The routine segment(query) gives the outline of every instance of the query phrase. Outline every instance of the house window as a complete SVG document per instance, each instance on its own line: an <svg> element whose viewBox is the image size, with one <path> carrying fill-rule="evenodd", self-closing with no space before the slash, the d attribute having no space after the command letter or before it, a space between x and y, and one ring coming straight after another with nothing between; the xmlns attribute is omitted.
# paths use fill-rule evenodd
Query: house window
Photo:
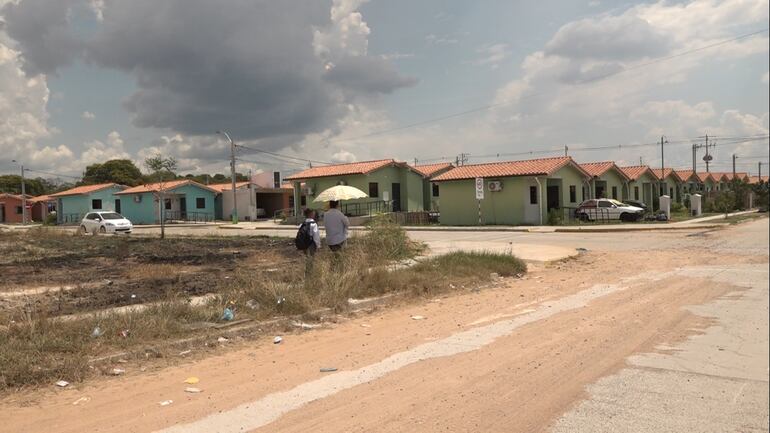
<svg viewBox="0 0 770 433"><path fill-rule="evenodd" d="M584 201L586 200L587 193L586 191L586 187L584 186L582 186L581 191L581 200Z"/></svg>
<svg viewBox="0 0 770 433"><path fill-rule="evenodd" d="M101 210L102 208L102 200L100 199L92 199L92 206L91 204L92 209L97 210Z"/></svg>
<svg viewBox="0 0 770 433"><path fill-rule="evenodd" d="M617 200L618 196L617 192L617 188L616 186L612 186L612 199L613 199Z"/></svg>
<svg viewBox="0 0 770 433"><path fill-rule="evenodd" d="M301 198L300 202L301 206L306 206L306 201L307 203L306 196L302 195L304 196L301 196Z"/></svg>
<svg viewBox="0 0 770 433"><path fill-rule="evenodd" d="M379 195L378 187L378 183L374 182L370 182L369 185L369 197L373 198L377 198Z"/></svg>
<svg viewBox="0 0 770 433"><path fill-rule="evenodd" d="M530 204L538 204L538 200L537 187L535 186L530 186L529 191L530 200Z"/></svg>
<svg viewBox="0 0 770 433"><path fill-rule="evenodd" d="M639 200L639 188L640 187L636 186L634 188L634 198L635 200Z"/></svg>
<svg viewBox="0 0 770 433"><path fill-rule="evenodd" d="M432 183L432 196L435 197L439 197L439 185L434 183L433 185Z"/></svg>
<svg viewBox="0 0 770 433"><path fill-rule="evenodd" d="M199 209L205 209L206 207L206 202L205 197L197 197L196 200L196 208Z"/></svg>
<svg viewBox="0 0 770 433"><path fill-rule="evenodd" d="M674 190L673 188L669 188L669 196L672 197L674 196Z"/></svg>
<svg viewBox="0 0 770 433"><path fill-rule="evenodd" d="M20 214L19 215L23 213L23 209L22 206L16 206L16 214Z"/></svg>
<svg viewBox="0 0 770 433"><path fill-rule="evenodd" d="M164 199L164 206L166 210L171 210L172 208L172 204L171 199Z"/></svg>
<svg viewBox="0 0 770 433"><path fill-rule="evenodd" d="M569 189L570 201L571 203L575 203L577 201L576 194L576 186L574 185L570 185Z"/></svg>

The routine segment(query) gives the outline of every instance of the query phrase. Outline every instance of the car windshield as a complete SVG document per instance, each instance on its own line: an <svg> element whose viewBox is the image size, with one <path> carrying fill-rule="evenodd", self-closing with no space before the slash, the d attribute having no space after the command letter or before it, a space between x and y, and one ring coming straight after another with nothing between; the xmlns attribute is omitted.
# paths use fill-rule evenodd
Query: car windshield
<svg viewBox="0 0 770 433"><path fill-rule="evenodd" d="M121 215L117 213L113 212L108 212L110 213L102 213L101 216L103 219L108 220L124 219L125 218Z"/></svg>
<svg viewBox="0 0 770 433"><path fill-rule="evenodd" d="M624 204L623 203L616 200L609 200L611 203L617 206L624 206Z"/></svg>

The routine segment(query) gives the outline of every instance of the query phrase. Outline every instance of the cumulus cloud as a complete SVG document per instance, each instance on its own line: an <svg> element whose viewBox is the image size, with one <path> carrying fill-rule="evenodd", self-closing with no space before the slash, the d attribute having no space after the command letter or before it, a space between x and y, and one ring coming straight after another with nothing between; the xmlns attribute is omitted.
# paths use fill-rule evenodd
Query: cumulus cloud
<svg viewBox="0 0 770 433"><path fill-rule="evenodd" d="M96 118L95 114L89 111L85 111L81 114L81 118L85 119L86 120L93 120Z"/></svg>
<svg viewBox="0 0 770 433"><path fill-rule="evenodd" d="M499 64L510 56L510 49L508 45L503 43L497 43L495 44L486 45L477 49L477 53L481 56L475 63L479 65L487 65L493 68L497 68Z"/></svg>
<svg viewBox="0 0 770 433"><path fill-rule="evenodd" d="M414 84L415 80L403 77L384 59L367 53L369 28L357 8L364 2L357 0L312 1L288 0L279 2L238 0L228 3L227 7L205 0L169 0L160 5L154 0L134 0L130 2L114 0L64 0L52 3L47 0L27 0L3 7L8 33L19 45L24 69L28 74L51 73L81 58L95 65L127 72L135 78L138 90L126 101L125 106L137 127L166 129L189 136L211 135L217 128L237 131L240 139L260 139L290 135L299 136L323 130L339 121L349 103L356 102L361 95L372 97ZM70 18L75 11L84 7L95 13L99 24L93 34L76 36Z"/></svg>

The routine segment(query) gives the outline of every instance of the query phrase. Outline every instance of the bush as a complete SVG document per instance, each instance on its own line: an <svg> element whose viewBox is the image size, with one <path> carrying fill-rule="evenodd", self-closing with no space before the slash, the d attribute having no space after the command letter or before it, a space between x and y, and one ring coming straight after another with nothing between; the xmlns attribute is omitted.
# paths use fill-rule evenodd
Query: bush
<svg viewBox="0 0 770 433"><path fill-rule="evenodd" d="M547 220L548 225L561 225L563 220L561 210L559 209L550 209L548 213L548 222Z"/></svg>
<svg viewBox="0 0 770 433"><path fill-rule="evenodd" d="M55 225L57 222L57 216L55 212L52 212L47 215L43 223L45 225Z"/></svg>
<svg viewBox="0 0 770 433"><path fill-rule="evenodd" d="M674 213L681 213L685 211L685 207L680 203L676 202L672 202L671 205L671 212Z"/></svg>

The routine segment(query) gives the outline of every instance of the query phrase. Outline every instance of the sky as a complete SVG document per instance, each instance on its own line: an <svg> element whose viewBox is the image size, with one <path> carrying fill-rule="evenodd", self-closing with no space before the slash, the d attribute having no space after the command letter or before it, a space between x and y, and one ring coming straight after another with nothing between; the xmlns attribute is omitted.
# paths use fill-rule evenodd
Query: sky
<svg viewBox="0 0 770 433"><path fill-rule="evenodd" d="M535 2L439 0L281 0L163 0L0 0L0 173L19 171L15 159L31 169L56 174L62 181L81 174L87 165L127 157L144 170L143 159L158 153L176 158L182 173L228 173L230 145L215 131L226 130L238 144L238 170L297 172L310 164L390 158L421 163L452 161L463 152L471 163L563 155L565 151L579 162L614 160L620 165L661 165L659 141L665 135L664 157L666 167L692 167L692 144L711 136L712 171L730 171L736 153L738 171L756 172L758 162L768 163L768 0L622 2L604 0L570 1L542 0ZM702 147L698 151L699 170L704 170Z"/></svg>

